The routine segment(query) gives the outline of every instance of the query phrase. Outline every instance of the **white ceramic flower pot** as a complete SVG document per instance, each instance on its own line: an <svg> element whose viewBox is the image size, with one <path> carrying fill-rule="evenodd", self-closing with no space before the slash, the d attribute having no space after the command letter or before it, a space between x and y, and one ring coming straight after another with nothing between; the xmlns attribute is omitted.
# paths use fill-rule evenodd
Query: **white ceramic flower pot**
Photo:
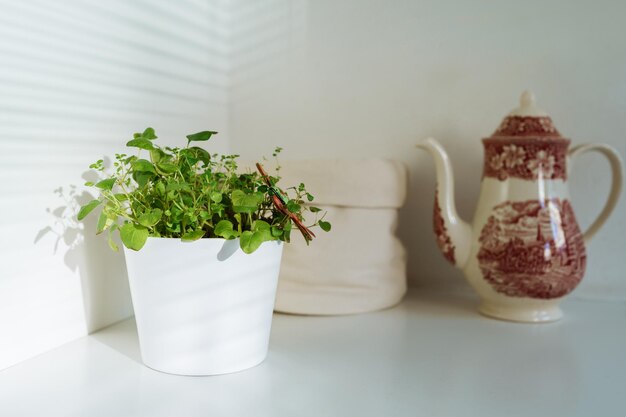
<svg viewBox="0 0 626 417"><path fill-rule="evenodd" d="M235 372L252 367L262 362L267 354L271 323L283 246L282 242L266 242L250 256L239 249L239 240L207 239L186 243L177 239L149 238L143 249L137 252L125 248L125 253L143 363L153 369L168 373L184 375L213 375Z"/></svg>

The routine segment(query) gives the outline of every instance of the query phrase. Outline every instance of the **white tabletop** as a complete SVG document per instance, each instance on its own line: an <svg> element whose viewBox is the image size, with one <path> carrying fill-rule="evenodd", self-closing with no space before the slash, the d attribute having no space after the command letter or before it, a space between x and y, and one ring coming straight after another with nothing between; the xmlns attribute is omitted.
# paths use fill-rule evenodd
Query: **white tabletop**
<svg viewBox="0 0 626 417"><path fill-rule="evenodd" d="M214 377L186 377L163 374L141 365L134 320L128 320L0 372L0 417L35 416L87 416L91 417L162 416L290 416L359 416L569 416L626 416L626 304L574 301L564 302L565 319L557 323L536 325L510 323L484 318L475 312L475 298L413 293L398 307L377 313L338 317L311 317L275 315L268 359L258 367L240 373Z"/></svg>

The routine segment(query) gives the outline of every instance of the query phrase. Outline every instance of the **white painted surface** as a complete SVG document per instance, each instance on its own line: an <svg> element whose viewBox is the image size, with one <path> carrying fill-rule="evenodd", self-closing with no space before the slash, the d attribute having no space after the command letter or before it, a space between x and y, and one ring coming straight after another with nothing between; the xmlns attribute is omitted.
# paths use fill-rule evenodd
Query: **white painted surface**
<svg viewBox="0 0 626 417"><path fill-rule="evenodd" d="M538 106L548 112L563 135L573 139L573 143L600 142L611 144L626 157L626 25L626 2L615 0L588 2L530 0L526 1L468 2L453 0L396 1L370 0L314 0L278 1L264 2L241 1L233 3L234 39L241 41L249 31L255 33L253 45L233 49L233 73L237 76L231 88L231 137L234 150L247 156L266 153L276 145L285 146L284 158L346 157L388 157L402 159L411 169L409 200L400 217L401 237L408 247L409 273L413 286L468 290L459 272L448 266L436 247L431 225L435 170L430 156L413 148L417 141L432 135L444 144L455 167L459 213L464 220L471 221L478 195L482 166L482 147L479 139L490 135L526 88L535 92ZM623 256L626 225L626 199L622 198L614 214L588 248L589 261L587 274L575 295L579 297L626 300L625 260ZM608 194L610 169L604 160L590 156L580 160L571 178L571 193L578 220L584 228L598 215Z"/></svg>
<svg viewBox="0 0 626 417"><path fill-rule="evenodd" d="M271 417L382 416L578 417L623 415L626 392L626 335L623 331L626 304L570 300L563 304L566 316L561 322L540 325L514 324L485 318L476 314L477 299L429 294L410 297L398 307L377 313L337 317L311 317L275 315L268 359L257 367L241 373L212 377L182 377L159 373L141 365L134 322L127 321L0 372L0 416L94 417L245 416Z"/></svg>
<svg viewBox="0 0 626 417"><path fill-rule="evenodd" d="M163 372L182 375L213 375L237 372L257 365L266 358L282 253L284 245L279 241L264 242L252 255L244 253L238 240L204 239L194 242L182 242L178 239L162 238L149 238L140 252L124 249L141 350L142 361L151 368Z"/></svg>
<svg viewBox="0 0 626 417"><path fill-rule="evenodd" d="M218 146L211 148L222 151L228 148L227 72L228 67L221 1L187 1L183 8L167 1L143 2L79 0L59 2L28 0L19 2L0 0L0 236L0 365L1 369L132 315L123 255L110 252L104 239L94 236L95 219L88 221L85 229L74 218L77 200L83 203L90 199L81 186L89 176L87 166L103 156L121 151L134 132L152 125L165 144L184 144L184 135L208 128L220 131Z"/></svg>

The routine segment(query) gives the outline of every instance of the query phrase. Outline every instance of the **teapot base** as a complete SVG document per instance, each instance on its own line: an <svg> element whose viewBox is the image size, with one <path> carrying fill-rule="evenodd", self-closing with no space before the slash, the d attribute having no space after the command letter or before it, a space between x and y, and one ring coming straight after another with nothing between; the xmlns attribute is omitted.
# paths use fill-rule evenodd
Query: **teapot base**
<svg viewBox="0 0 626 417"><path fill-rule="evenodd" d="M563 311L557 306L553 306L538 308L524 308L516 306L505 306L484 301L479 307L479 312L484 315L489 317L507 321L531 323L542 323L553 322L559 320L563 317Z"/></svg>

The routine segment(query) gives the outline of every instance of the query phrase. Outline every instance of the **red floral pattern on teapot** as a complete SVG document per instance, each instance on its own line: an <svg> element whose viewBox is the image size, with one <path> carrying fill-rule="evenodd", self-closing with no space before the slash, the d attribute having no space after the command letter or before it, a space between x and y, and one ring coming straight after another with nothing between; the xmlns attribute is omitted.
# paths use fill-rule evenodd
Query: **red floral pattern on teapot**
<svg viewBox="0 0 626 417"><path fill-rule="evenodd" d="M438 191L435 192L435 200L433 214L433 226L437 241L437 243L445 258L447 260L454 265L456 263L455 258L455 247L452 242L447 230L444 219L441 213L441 208L439 204L439 200Z"/></svg>
<svg viewBox="0 0 626 417"><path fill-rule="evenodd" d="M502 181L511 178L516 178L528 180L547 179L567 180L566 162L569 139L555 138L544 141L512 137L510 138L492 138L484 139L485 154L483 176L494 178Z"/></svg>

